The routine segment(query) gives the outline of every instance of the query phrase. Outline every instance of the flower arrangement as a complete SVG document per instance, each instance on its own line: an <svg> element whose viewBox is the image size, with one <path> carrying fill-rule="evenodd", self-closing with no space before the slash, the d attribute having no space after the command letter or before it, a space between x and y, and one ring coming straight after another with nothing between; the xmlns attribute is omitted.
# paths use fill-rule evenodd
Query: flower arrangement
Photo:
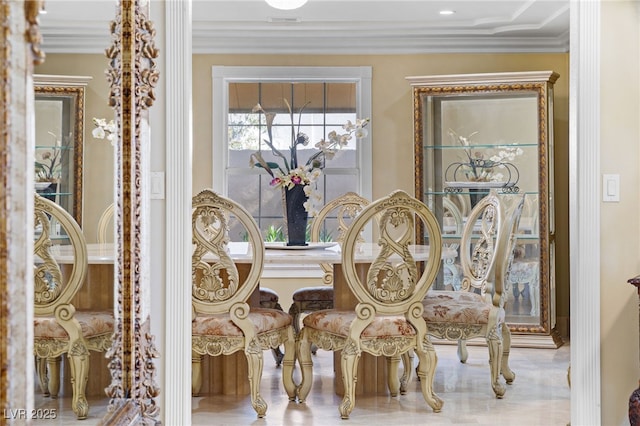
<svg viewBox="0 0 640 426"><path fill-rule="evenodd" d="M464 147L467 160L464 164L464 174L468 181L473 182L503 182L505 178L503 174L496 170L505 169L511 172L510 167L515 169L514 165L506 163L516 160L514 159L524 153L521 147L505 145L500 147L498 152L488 158L484 158L486 153L472 150L470 139L479 132L474 132L466 137L459 135L453 130L449 128L449 136L455 141Z"/></svg>
<svg viewBox="0 0 640 426"><path fill-rule="evenodd" d="M36 160L35 163L35 182L57 182L60 178L62 171L62 164L63 158L61 149L66 147L71 139L71 135L67 138L58 139L57 135L51 132L47 133L54 138L54 142L50 149L45 150L38 153L40 161Z"/></svg>
<svg viewBox="0 0 640 426"><path fill-rule="evenodd" d="M280 159L281 163L265 161L260 152L253 153L250 157L250 167L260 167L267 171L272 178L270 185L276 188L284 188L291 189L297 185L303 185L305 194L309 199L305 204L305 209L312 217L315 213L314 203L320 201L320 195L315 193L313 184L320 178L323 169L327 160L333 159L337 151L348 144L352 138L360 139L369 135L366 127L369 123L369 118L363 119L357 119L355 123L348 121L342 127L344 133L340 134L335 131L328 132L327 139L322 139L314 145L318 150L302 165L298 164L297 151L299 145L307 146L310 138L304 133L300 131L300 124L303 111L308 102L301 108L298 114L298 122L296 126L293 110L288 101L284 99L291 121L291 141L289 147L289 158L275 147L273 136L273 124L276 113L266 112L259 103L253 108L252 112L264 113L266 120L268 139L264 139L265 144L269 147L274 155Z"/></svg>
<svg viewBox="0 0 640 426"><path fill-rule="evenodd" d="M114 120L106 121L106 119L93 117L93 122L96 127L92 131L92 136L97 139L106 139L112 144L110 145L115 145L116 140L117 136L117 127Z"/></svg>

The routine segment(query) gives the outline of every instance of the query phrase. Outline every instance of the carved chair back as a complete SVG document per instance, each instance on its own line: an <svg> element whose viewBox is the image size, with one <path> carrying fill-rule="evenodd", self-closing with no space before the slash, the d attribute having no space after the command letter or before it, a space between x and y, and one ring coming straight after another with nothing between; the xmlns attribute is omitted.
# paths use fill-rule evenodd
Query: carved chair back
<svg viewBox="0 0 640 426"><path fill-rule="evenodd" d="M370 306L378 313L385 315L396 315L408 313L414 306L422 312L422 300L431 286L437 274L441 258L442 242L440 227L433 213L422 202L402 191L397 191L368 205L356 218L349 229L342 250L342 261L345 277L353 294L360 300L357 310ZM358 244L361 231L371 220L377 220L379 253L368 269L365 282L361 280L355 260L359 250ZM410 247L415 241L415 220L423 221L429 247L427 259L422 273Z"/></svg>
<svg viewBox="0 0 640 426"><path fill-rule="evenodd" d="M248 305L247 301L258 285L264 263L264 243L259 229L253 218L241 205L210 190L204 190L192 198L192 240L193 244L192 265L192 301L195 312L214 314L229 312L232 306L239 303ZM228 251L229 231L232 221L238 222L244 229L248 238L252 259L251 268L246 277L242 278Z"/></svg>
<svg viewBox="0 0 640 426"><path fill-rule="evenodd" d="M59 306L67 305L67 314L73 315L75 309L70 303L84 282L87 272L88 257L85 240L80 227L70 214L54 202L36 194L34 204L35 233L34 252L34 316L54 316L56 309L60 310ZM68 277L64 278L60 265L54 256L57 244L70 244L73 252L72 269Z"/></svg>
<svg viewBox="0 0 640 426"><path fill-rule="evenodd" d="M508 243L502 237L505 218L504 206L495 190L491 190L489 194L478 202L471 211L466 221L460 245L460 255L463 274L461 285L461 291L477 291L483 296L494 293L494 268L502 245ZM502 288L498 288L498 293L501 298Z"/></svg>
<svg viewBox="0 0 640 426"><path fill-rule="evenodd" d="M111 232L111 237L113 237L114 229L113 225L114 209L115 205L112 202L103 212L99 218L97 234L97 243L105 243L110 241L108 232Z"/></svg>
<svg viewBox="0 0 640 426"><path fill-rule="evenodd" d="M343 244L347 230L356 216L361 212L363 208L369 204L369 200L362 197L354 192L348 192L332 200L323 207L314 218L311 229L311 241L316 242L321 241L322 234L327 228L327 222L331 220L335 222L337 235L333 241ZM332 284L333 278L333 270L332 265L324 263L320 265L324 272L323 280L324 284ZM358 241L364 241L361 234Z"/></svg>

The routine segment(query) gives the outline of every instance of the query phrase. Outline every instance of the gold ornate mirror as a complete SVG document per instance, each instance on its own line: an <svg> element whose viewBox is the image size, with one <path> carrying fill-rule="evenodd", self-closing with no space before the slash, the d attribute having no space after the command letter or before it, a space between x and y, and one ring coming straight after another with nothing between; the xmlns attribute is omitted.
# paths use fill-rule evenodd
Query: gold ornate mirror
<svg viewBox="0 0 640 426"><path fill-rule="evenodd" d="M118 126L116 204L117 252L115 270L117 288L116 327L110 353L111 384L108 389L110 399L109 412L101 424L157 424L158 409L154 400L158 393L153 360L156 352L149 328L148 275L145 270L145 239L143 222L148 221L148 206L143 193L149 173L142 170L144 153L149 141L147 110L154 102L153 90L158 78L155 62L154 27L148 20L149 1L120 0L117 5L115 18L111 25L112 45L105 50L111 64L106 72L110 87L110 104L114 109ZM0 291L3 295L0 305L0 357L2 361L0 392L3 410L26 415L33 412L33 333L29 332L33 319L33 266L28 263L33 260L33 227L26 219L33 216L34 169L35 145L33 67L45 58L42 51L38 17L44 6L40 0L0 0L0 169L4 190L0 200ZM68 132L61 126L60 133Z"/></svg>
<svg viewBox="0 0 640 426"><path fill-rule="evenodd" d="M62 206L82 227L83 187L83 147L85 91L87 83L92 77L34 75L35 107L35 188L38 193Z"/></svg>
<svg viewBox="0 0 640 426"><path fill-rule="evenodd" d="M118 141L116 145L116 160L117 166L115 214L117 261L115 274L117 286L116 327L111 349L107 355L111 360L112 383L107 392L111 400L108 414L104 420L105 424L155 423L159 411L155 399L159 391L155 381L155 366L151 359L158 356L150 330L148 264L144 260L148 250L143 221L149 221L147 201L143 193L149 173L144 170L142 158L149 142L148 109L155 99L153 92L158 80L158 73L155 60L159 54L154 44L155 30L149 19L149 1L119 1L115 20L111 22L112 44L105 52L111 64L106 74L110 87L110 104L114 109L118 131ZM132 422L131 417L140 419Z"/></svg>

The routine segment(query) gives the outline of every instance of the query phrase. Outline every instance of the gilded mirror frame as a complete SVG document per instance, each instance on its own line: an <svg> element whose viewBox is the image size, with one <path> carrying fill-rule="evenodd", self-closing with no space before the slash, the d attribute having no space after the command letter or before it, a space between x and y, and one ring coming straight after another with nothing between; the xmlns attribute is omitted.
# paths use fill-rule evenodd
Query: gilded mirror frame
<svg viewBox="0 0 640 426"><path fill-rule="evenodd" d="M71 183L66 183L72 188L68 192L72 197L71 206L64 205L63 207L70 212L76 221L82 226L83 200L83 174L84 166L83 162L84 154L84 118L86 86L91 77L34 75L34 84L35 100L59 101L63 106L71 111L60 118L69 122L61 124L61 128L68 128L71 135L70 150L73 154L62 161L62 167L66 163L67 167L73 163L73 167L67 178ZM38 142L36 138L36 160L38 160ZM38 118L36 109L35 125L38 130ZM61 157L70 151L60 152ZM64 180L64 171L60 180ZM58 182L59 186L64 182ZM59 137L64 138L64 134ZM63 138L61 143L65 143Z"/></svg>
<svg viewBox="0 0 640 426"><path fill-rule="evenodd" d="M153 24L149 19L149 0L120 0L117 5L116 17L111 23L111 45L105 52L111 64L105 72L110 88L109 103L114 109L115 120L118 128L118 141L116 145L116 183L115 216L117 262L115 272L117 288L116 323L112 346L107 354L112 377L111 385L106 390L110 400L108 412L101 424L157 424L159 412L155 399L160 392L155 380L155 366L153 361L158 355L150 329L149 288L146 257L148 259L146 229L142 220L148 220L148 199L142 191L147 187L148 173L143 168L143 155L150 142L148 120L148 109L155 100L154 90L159 78L156 61L158 54L154 41L155 31Z"/></svg>

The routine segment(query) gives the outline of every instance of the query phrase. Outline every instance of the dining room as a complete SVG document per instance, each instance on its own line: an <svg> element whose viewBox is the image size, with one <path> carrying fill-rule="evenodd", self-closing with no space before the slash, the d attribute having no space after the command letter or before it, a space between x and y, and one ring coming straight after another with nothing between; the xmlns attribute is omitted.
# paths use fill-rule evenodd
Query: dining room
<svg viewBox="0 0 640 426"><path fill-rule="evenodd" d="M415 144L415 104L408 76L436 76L554 69L560 76L554 86L552 117L555 163L551 209L555 222L554 247L555 261L543 267L544 272L554 274L554 282L541 285L541 296L553 291L552 302L542 297L540 312L554 313L554 327L537 332L512 330L511 367L519 376L508 388L504 401L493 397L488 381L485 347L468 344L469 363L459 363L455 345L437 341L438 364L433 387L446 403L441 413L433 413L425 403L415 413L415 421L423 416L446 422L465 422L490 403L487 421L498 419L499 424L511 424L519 415L531 419L531 424L563 424L576 417L573 405L584 401L584 385L578 400L566 377L576 343L571 329L587 341L595 336L572 328L581 310L573 307L570 285L575 279L570 220L571 154L570 106L571 60L567 49L541 52L432 52L384 51L292 53L271 52L263 46L255 52L206 45L204 20L197 19L200 3L194 2L194 18L163 4L150 12L158 34L194 27L193 38L166 40L158 36L160 77L143 136L152 138L144 172L149 197L143 201L147 233L145 251L149 282L156 283L141 292L147 300L144 310L151 317L149 332L159 353L152 374L160 391L153 404L161 407L156 414L170 424L210 424L211 413L229 415L223 423L247 423L256 419L245 394L229 396L210 395L191 396L191 351L173 349L191 344L186 320L191 318L191 297L170 284L191 274L191 243L183 234L191 232L190 197L209 187L249 207L267 242L283 242L285 224L280 190L270 187L272 158L263 158L267 167L249 167L242 150L250 156L256 145L225 145L224 136L233 134L232 125L245 129L255 124L261 151L274 156L270 146L260 142L272 134L266 130L271 105L280 117L295 117L303 107L306 113L330 116L315 125L340 132L344 118L354 123L368 117L367 135L353 143L359 147L338 158L332 171L329 158L319 208L337 195L354 189L373 202L401 187L414 195L416 185ZM100 216L114 201L114 181L118 171L117 150L107 138L94 137L95 120L117 118L108 103L113 90L103 75L110 62L101 49L84 46L76 53L53 35L53 45L44 63L35 68L36 75L89 76L85 94L81 224L88 244L97 244ZM337 394L325 391L333 385L333 357L319 350L313 357L315 380L304 409L290 403L279 381L282 371L265 351L262 396L270 402L265 424L293 424L307 417L339 420ZM276 291L283 311L288 312L297 289L322 285L323 269L307 257L316 249L282 249L306 258L306 262L266 261L262 284ZM621 419L635 379L624 379L637 357L632 354L618 367L602 367L613 372L610 384L603 373L594 387L616 388L615 395L603 397L602 419ZM395 411L406 408L402 399L365 396L359 399L350 421L362 422L387 416L392 422ZM281 104L259 98L277 86L280 100L284 91L295 94L304 79L317 81L317 76L296 77L295 72L328 71L338 74L324 76L319 93L306 81L304 94ZM521 292L511 294L510 304L522 303L522 313L536 317L531 285L520 284ZM626 301L620 315L635 328L637 316L634 290L620 285ZM100 397L100 384L90 402L96 410L87 422L99 422L110 401ZM623 5L610 6L602 11L606 18L619 20ZM407 401L420 400L420 383L414 376ZM472 390L456 396L459 377L469 381ZM525 395L531 382L543 389L537 398ZM602 345L604 355L622 338L614 335L613 342ZM622 283L635 274L626 267L614 275L625 273ZM514 414L505 414L499 403L508 401ZM103 34L94 37L109 44L108 25ZM290 74L286 85L279 80L278 71ZM66 398L59 398L57 407L70 409ZM166 19L173 14L183 18L179 25ZM310 131L312 146L323 138ZM541 384L536 373L543 369L548 372ZM244 76L242 71L258 74L260 81ZM248 116L244 123L230 121L241 115ZM315 103L315 92L324 103L320 108ZM117 209L110 224L116 231ZM265 257L272 256L277 250L266 248ZM533 415L547 409L548 418ZM264 111L251 112L258 102ZM55 17L55 1L48 12ZM41 16L42 28L46 29L46 16ZM186 136L190 152L184 150ZM277 237L269 241L269 230ZM303 160L314 154L302 153Z"/></svg>

